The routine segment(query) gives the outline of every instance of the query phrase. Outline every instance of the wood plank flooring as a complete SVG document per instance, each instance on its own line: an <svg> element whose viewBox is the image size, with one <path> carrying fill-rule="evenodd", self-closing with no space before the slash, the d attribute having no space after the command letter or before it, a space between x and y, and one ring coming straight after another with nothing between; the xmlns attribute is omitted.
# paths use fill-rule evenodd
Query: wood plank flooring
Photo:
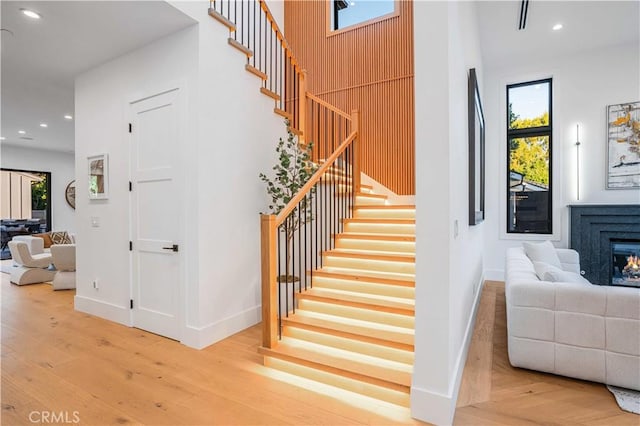
<svg viewBox="0 0 640 426"><path fill-rule="evenodd" d="M66 414L71 421L75 411L84 425L139 424L168 425L236 425L263 424L274 425L419 424L410 418L408 410L352 394L342 394L321 386L303 387L307 382L264 367L257 351L261 330L258 325L198 352L173 341L136 329L126 327L73 310L73 291L53 292L48 284L18 287L9 283L8 274L1 274L2 338L1 365L1 425L30 425L29 413L48 411ZM640 417L621 411L604 386L510 367L506 353L504 290L499 283L486 283L473 341L463 380L455 422L462 425L586 424L593 425L640 425Z"/></svg>
<svg viewBox="0 0 640 426"><path fill-rule="evenodd" d="M253 327L200 351L189 348L177 342L133 328L126 327L73 310L73 291L53 291L48 283L18 287L9 283L9 275L0 273L2 296L2 408L0 421L2 425L30 425L29 413L48 411L67 413L71 421L76 411L82 425L133 424L174 425L275 425L419 424L411 418L407 409L361 396L331 391L322 385L304 389L306 381L265 367L257 350L260 340L260 325Z"/></svg>
<svg viewBox="0 0 640 426"><path fill-rule="evenodd" d="M458 425L596 425L640 425L640 416L625 412L618 407L612 394L601 384L566 378L559 376L511 367L508 360L507 349L506 314L504 282L486 282L482 296L475 328L463 376L454 423Z"/></svg>

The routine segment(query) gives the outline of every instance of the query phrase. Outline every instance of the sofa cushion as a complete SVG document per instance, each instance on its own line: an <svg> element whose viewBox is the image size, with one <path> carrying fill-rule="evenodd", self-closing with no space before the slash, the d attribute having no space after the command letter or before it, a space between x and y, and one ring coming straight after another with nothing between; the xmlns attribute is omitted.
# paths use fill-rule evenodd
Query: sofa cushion
<svg viewBox="0 0 640 426"><path fill-rule="evenodd" d="M549 240L541 243L522 242L526 254L532 262L543 262L561 269L563 269L559 258L553 245Z"/></svg>

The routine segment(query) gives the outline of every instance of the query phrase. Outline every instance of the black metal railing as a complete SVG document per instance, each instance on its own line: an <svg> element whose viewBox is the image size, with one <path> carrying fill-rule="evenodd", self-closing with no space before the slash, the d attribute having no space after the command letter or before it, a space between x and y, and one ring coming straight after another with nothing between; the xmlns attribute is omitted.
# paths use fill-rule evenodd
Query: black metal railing
<svg viewBox="0 0 640 426"><path fill-rule="evenodd" d="M263 87L277 96L276 108L287 114L291 127L299 133L302 131L303 124L300 119L300 93L304 94L304 74L264 0L210 0L210 10L234 24L235 30L230 30L230 37L253 53L247 57L247 64L264 75Z"/></svg>

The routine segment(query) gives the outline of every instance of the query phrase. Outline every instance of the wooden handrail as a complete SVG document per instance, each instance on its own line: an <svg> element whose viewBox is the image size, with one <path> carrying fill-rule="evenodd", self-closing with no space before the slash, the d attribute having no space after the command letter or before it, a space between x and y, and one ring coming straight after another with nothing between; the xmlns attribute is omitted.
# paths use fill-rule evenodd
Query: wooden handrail
<svg viewBox="0 0 640 426"><path fill-rule="evenodd" d="M293 53L290 47L283 34L280 30L268 6L264 0L258 0L267 18L271 24L272 28L276 32L276 37L280 40L285 51L291 58L292 63L296 69L296 72L300 72L300 66Z"/></svg>
<svg viewBox="0 0 640 426"><path fill-rule="evenodd" d="M352 117L348 114L346 112L342 111L334 106L312 94L307 92L306 97L311 100L330 110L343 117L351 121Z"/></svg>
<svg viewBox="0 0 640 426"><path fill-rule="evenodd" d="M344 141L320 167L304 186L300 190L289 202L277 216L275 225L276 227L282 224L290 213L294 210L300 201L310 192L312 188L321 178L324 174L333 164L347 147L357 138L357 133L356 131L350 133L346 140Z"/></svg>

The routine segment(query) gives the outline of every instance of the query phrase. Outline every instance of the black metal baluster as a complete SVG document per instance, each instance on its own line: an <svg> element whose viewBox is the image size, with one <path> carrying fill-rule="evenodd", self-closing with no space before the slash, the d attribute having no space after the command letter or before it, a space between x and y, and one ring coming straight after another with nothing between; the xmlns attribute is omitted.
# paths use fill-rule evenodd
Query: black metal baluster
<svg viewBox="0 0 640 426"><path fill-rule="evenodd" d="M303 292L301 287L303 274L302 268L301 249L302 244L301 231L302 226L301 217L301 210L299 207L298 211L298 225L299 223L298 230L298 268L300 275L299 288L299 292ZM299 206L302 202L302 200L300 204L299 202Z"/></svg>

